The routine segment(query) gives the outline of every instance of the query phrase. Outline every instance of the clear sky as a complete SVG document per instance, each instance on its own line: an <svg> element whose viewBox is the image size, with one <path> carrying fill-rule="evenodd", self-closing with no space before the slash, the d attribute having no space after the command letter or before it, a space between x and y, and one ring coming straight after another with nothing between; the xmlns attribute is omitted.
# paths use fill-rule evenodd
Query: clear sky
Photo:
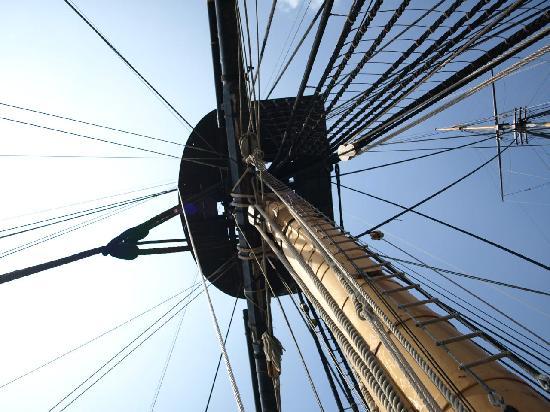
<svg viewBox="0 0 550 412"><path fill-rule="evenodd" d="M60 0L26 0L0 3L0 102L62 115L184 143L189 132L78 17ZM192 284L198 277L190 254L140 257L133 262L98 256L0 286L0 385L142 312ZM171 187L177 178L180 161L0 119L0 155L24 154L28 157L1 157L0 229ZM136 67L193 125L215 106L206 1L78 1L77 5ZM503 204L499 199L496 164L491 165L423 207L422 211L477 233L548 264L550 240L550 193L547 186L508 196ZM383 228L386 238L433 265L544 290L550 289L548 272L495 249L409 214ZM0 411L46 411L170 307L166 304L41 370L0 389ZM155 407L156 411L203 410L219 353L205 299L201 296L188 307ZM178 323L179 315L67 409L82 411L149 411ZM411 205L495 155L492 149L466 149L439 156L343 178L343 183L406 205ZM177 196L169 194L87 227L0 259L0 274L104 244L118 234L177 203ZM548 299L458 278L456 279L546 338L550 338ZM284 410L313 410L317 408L296 351L274 301L275 334L284 345L282 388ZM505 193L511 193L550 181L550 152L545 146L511 148L504 156ZM549 101L548 65L543 63L496 85L500 111ZM0 105L0 117L30 122L180 156L182 147L38 115ZM344 190L344 220L346 229L356 234L385 219L399 210ZM437 128L492 115L490 89L484 91L409 132L405 137L430 132ZM227 347L247 411L253 408L242 317L243 301L239 301ZM284 0L277 9L262 75L267 84L302 0ZM335 408L315 349L288 298L282 300L298 335L327 411ZM273 96L280 97L295 94L307 54L301 52ZM418 153L371 152L342 166L343 171L379 164ZM226 373L221 369L210 410L232 410L234 405ZM0 253L57 231L53 228L0 239ZM213 301L224 333L229 320L233 299L213 290ZM181 223L176 219L152 231L150 239L182 237ZM40 214L36 212L155 186L151 189ZM259 1L262 34L271 1ZM464 293L426 271L435 283L466 298ZM391 256L402 256L384 242L370 242ZM40 158L44 155L97 156L88 158ZM331 49L328 44L319 51L324 63ZM334 39L336 27L328 26L328 37ZM137 156L141 158L96 158L100 156ZM344 11L347 2L340 0L336 6Z"/></svg>

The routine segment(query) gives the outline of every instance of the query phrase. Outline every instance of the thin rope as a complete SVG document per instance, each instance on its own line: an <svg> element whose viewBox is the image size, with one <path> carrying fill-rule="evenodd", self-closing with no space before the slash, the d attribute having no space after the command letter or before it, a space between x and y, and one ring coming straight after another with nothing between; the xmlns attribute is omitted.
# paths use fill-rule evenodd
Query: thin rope
<svg viewBox="0 0 550 412"><path fill-rule="evenodd" d="M149 411L153 412L159 396L170 361L178 338L180 333L182 324L184 319L187 312L188 311L184 310L178 323L178 325L171 344L162 372L157 385L151 406Z"/></svg>
<svg viewBox="0 0 550 412"><path fill-rule="evenodd" d="M197 259L197 266L202 282L204 290L206 293L210 313L214 326L215 331L225 363L237 407L239 411L244 412L244 408L242 402L239 390L234 376L233 371L226 348L221 332L218 321L207 286L205 277L199 261ZM195 256L198 256L192 232L189 229L189 240ZM190 227L185 209L182 205L182 214L184 218L186 227ZM184 205L181 195L178 189L178 194L180 199L180 203Z"/></svg>
<svg viewBox="0 0 550 412"><path fill-rule="evenodd" d="M481 169L495 159L500 154L497 154L486 161L468 173L439 190L420 201L389 218L384 221L361 233L356 237L358 238L367 234L400 217L406 213L414 210L414 209L432 199L461 182ZM510 253L521 259L547 270L550 271L550 266L512 250L506 250ZM513 144L513 140L509 145L504 148L501 153L507 150Z"/></svg>
<svg viewBox="0 0 550 412"><path fill-rule="evenodd" d="M174 189L165 191L115 202L108 204L101 205L96 207L56 216L38 221L30 222L15 226L4 228L0 228L0 239L32 231L76 219L124 206L124 205L133 204L148 199L157 197L169 193L173 192L177 189ZM11 233L4 234L9 231Z"/></svg>
<svg viewBox="0 0 550 412"><path fill-rule="evenodd" d="M438 155L452 151L469 147L473 146L476 144L484 142L492 139L495 137L491 132L491 137L490 137L460 145L442 149L435 152L430 153L390 162L378 165L368 167L343 173L340 173L340 177L364 172L395 165L405 163L412 161L430 157ZM488 134L481 134L477 136L484 136Z"/></svg>
<svg viewBox="0 0 550 412"><path fill-rule="evenodd" d="M490 283L499 286L521 290L523 291L546 296L550 296L550 292L528 288L513 284L511 284L484 278L464 273L441 268L423 263L414 262L383 254L379 254L379 256L392 260L407 264L442 272L456 276L462 277L486 283ZM382 239L386 242L398 249L400 249L385 239Z"/></svg>
<svg viewBox="0 0 550 412"><path fill-rule="evenodd" d="M341 357L342 362L338 362L327 339L323 333L323 339L319 339L318 334L321 333L321 325L318 324L319 333L315 329L312 323L312 319L307 314L308 321L304 310L300 310L293 296L296 292L292 290L286 281L282 277L271 260L272 259L268 259L269 263L288 293L288 295L305 326L309 331L316 344L323 342L325 349L330 356L338 372L337 374L328 362L328 359L322 350L321 346L317 346L318 352L322 363L328 367L325 371L336 402L341 411L341 401L333 381L336 381L350 404L349 408L357 412L357 406L355 400L351 391L355 391L352 384L351 386L347 380L351 377L344 373L339 363L347 362L343 355ZM298 292L297 294L302 304L305 304L303 296ZM359 396L358 391L356 391L357 396Z"/></svg>
<svg viewBox="0 0 550 412"><path fill-rule="evenodd" d="M323 7L321 6L308 26L305 31L292 53L280 71L276 79L270 89L266 97L269 98L274 90L277 86L284 75L300 49L323 10Z"/></svg>
<svg viewBox="0 0 550 412"><path fill-rule="evenodd" d="M524 66L542 56L550 50L550 46L544 46L533 53L510 66L488 79L469 89L428 113L408 124L378 140L371 143L365 141L385 126L387 131L395 126L398 121L406 121L405 117L409 115L414 110L405 108L405 111L395 114L390 120L394 123L389 125L380 125L371 131L354 141L355 145L360 144L362 153L380 144L385 142L411 128L423 122L472 95L491 84L513 74L528 70L534 66L523 68ZM423 109L434 103L445 94L450 92L448 88L429 98L424 104ZM534 39L528 39L519 44L513 49L507 53L508 56L519 51L529 44ZM486 65L476 71L467 77L472 79L483 71L488 66ZM547 34L550 29L545 29L535 37L540 37ZM504 60L501 56L500 60Z"/></svg>
<svg viewBox="0 0 550 412"><path fill-rule="evenodd" d="M498 243L454 225L416 210L410 210L410 212L417 215L425 218L433 222L437 223L471 237L482 242L497 248L514 256L522 257L523 255ZM384 203L392 205L404 210L408 209L407 207L372 194L341 184L341 186L349 190L380 201ZM336 182L331 181L332 185ZM534 290L526 289L531 292Z"/></svg>
<svg viewBox="0 0 550 412"><path fill-rule="evenodd" d="M1 389L24 378L29 375L42 369L72 353L98 340L108 334L124 326L149 313L158 307L180 295L190 289L197 286L197 284L193 284L187 288L182 290L151 307L127 320L105 331L91 339L81 344L34 368L0 385L0 389Z"/></svg>
<svg viewBox="0 0 550 412"><path fill-rule="evenodd" d="M143 191L163 186L173 185L177 182L173 181L152 186L144 187L137 189L133 189L126 192L118 193L78 202L54 207L17 215L1 218L0 221L13 220L19 218L38 214L42 214L48 212L61 209L65 209L74 206L80 205L82 204L95 202L100 200L112 198Z"/></svg>
<svg viewBox="0 0 550 412"><path fill-rule="evenodd" d="M10 255L20 252L29 248L66 234L83 228L98 222L109 218L115 215L138 206L151 199L147 199L135 203L135 204L126 205L112 212L101 215L96 218L90 219L78 224L73 225L53 233L28 242L6 250L0 251L0 259L4 258Z"/></svg>
<svg viewBox="0 0 550 412"><path fill-rule="evenodd" d="M429 269L443 278L490 308L500 315L512 322L533 336L539 339L546 345L549 343L546 340L528 328L523 324L517 321L479 295L464 287L462 283L456 281L442 272L433 269ZM460 270L460 268L453 264L425 250L419 246L394 234L385 231L385 233L390 235L399 240L406 243L415 249L434 259ZM519 301L527 307L547 317L550 316L546 313L535 307L523 301ZM500 322L504 326L510 329L510 327L504 322L496 318L489 315L491 317L495 320ZM363 222L364 220L354 215L350 214L350 217ZM496 291L500 293L503 292L501 288L490 286ZM425 263L414 256L411 257L421 263ZM476 306L476 310L481 310ZM513 328L512 330L517 333ZM405 251L403 253L408 254Z"/></svg>
<svg viewBox="0 0 550 412"><path fill-rule="evenodd" d="M71 0L63 0L100 38L130 69L155 95L167 107L168 107L173 115L190 129L192 133L196 134L211 150L215 151L208 141L201 136L193 127L191 123L153 86L119 51L91 22L78 8Z"/></svg>
<svg viewBox="0 0 550 412"><path fill-rule="evenodd" d="M121 143L105 139L72 132L60 129L45 126L29 122L22 121L5 117L0 117L0 119L16 123L39 128L78 137L80 137L91 140L123 147L142 151L172 158L180 159L177 156L140 147Z"/></svg>
<svg viewBox="0 0 550 412"><path fill-rule="evenodd" d="M207 402L204 412L208 411L210 403L213 393L218 374L222 359L222 353L220 353L216 369L213 380L211 386ZM224 339L224 343L226 343L230 332L233 319L238 300L238 297L236 297L235 300L230 318Z"/></svg>
<svg viewBox="0 0 550 412"><path fill-rule="evenodd" d="M487 320L487 317L493 317L464 299L449 291L449 290L411 268L403 264L393 264L397 268L414 273L420 277L418 277L408 274L409 277L425 286L454 304L492 327L482 324L463 312L459 312L464 321L472 325L476 328L481 329L490 336L501 340L518 349L528 356L549 367L550 364L544 360L550 360L550 358L528 344L514 336L510 336L509 332L503 330L502 328ZM518 365L533 377L533 371L530 367L526 368L526 365L532 364L526 358L500 342L490 339L492 345L503 351L511 351L519 361ZM517 330L508 328L546 351L547 345L542 345L532 340ZM484 316L475 312L451 297L451 296L463 302L472 308L484 314ZM444 303L450 309L458 313L457 309ZM506 336L511 337L513 341L505 337ZM381 254L380 257L388 257ZM499 334L495 329L503 333ZM374 247L373 250L380 251ZM535 353L541 356L536 356ZM437 287L439 291L434 288Z"/></svg>
<svg viewBox="0 0 550 412"><path fill-rule="evenodd" d="M128 344L106 362L83 382L49 410L50 412L65 399L81 387L95 375L104 368L119 355L133 343L137 341L142 336L156 324L159 322L178 306L182 302L189 297L189 301L187 302L158 327L149 334L123 357L117 361L114 365L105 372L97 379L87 387L78 395L60 410L60 412L64 410L73 403L86 392L123 361L132 353L175 317L179 313L183 310L199 296L204 292L198 291L194 296L190 297L198 289L198 285L193 285L194 289L189 293L142 332ZM215 278L217 279L225 274L226 270L224 270Z"/></svg>
<svg viewBox="0 0 550 412"><path fill-rule="evenodd" d="M120 350L82 382L53 406L48 410L51 412L66 399L90 380L124 351L151 329L164 318L177 308L182 303L198 289L198 286L190 292L144 330L129 343ZM191 303L195 299L203 292L199 292L192 297L180 308L155 329L110 368L106 371L97 379L88 386L60 410L60 412L64 410L73 403L91 388L145 342Z"/></svg>
<svg viewBox="0 0 550 412"><path fill-rule="evenodd" d="M13 254L61 236L88 226L111 217L117 214L119 214L127 210L138 206L154 198L148 198L128 205L124 205L119 208L117 208L112 212L103 214L97 217L68 227L53 233L17 246L13 248L1 251L0 252L0 259Z"/></svg>
<svg viewBox="0 0 550 412"><path fill-rule="evenodd" d="M76 119L66 116L59 115L46 112L34 109L27 108L10 104L4 102L0 102L0 105L21 110L43 115L61 119L66 120L73 122L87 125L127 134L145 138L148 139L162 142L180 146L184 146L184 144L177 142L165 139L158 138L142 134L108 126L86 121Z"/></svg>
<svg viewBox="0 0 550 412"><path fill-rule="evenodd" d="M101 155L97 156L91 155L52 155L30 154L0 154L0 157L13 158L41 158L74 159L78 158L97 159L142 159L165 160L173 160L166 157L154 156L115 156Z"/></svg>

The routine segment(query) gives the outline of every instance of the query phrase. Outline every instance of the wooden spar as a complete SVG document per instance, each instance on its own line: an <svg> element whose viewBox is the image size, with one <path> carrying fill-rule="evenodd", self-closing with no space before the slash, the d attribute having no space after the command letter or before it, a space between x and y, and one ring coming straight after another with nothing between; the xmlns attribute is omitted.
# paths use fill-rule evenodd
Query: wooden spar
<svg viewBox="0 0 550 412"><path fill-rule="evenodd" d="M483 125L477 126L463 125L465 126L459 125L442 128L436 128L436 131L467 131L474 132L497 131L523 131L533 129L545 129L550 128L550 122L527 122L520 127L516 124L503 123L494 125Z"/></svg>
<svg viewBox="0 0 550 412"><path fill-rule="evenodd" d="M342 284L342 273L353 274L350 259L363 267L375 267L378 263L359 245L325 220L315 217L296 218L296 209L290 212L282 202L272 201L256 210L261 212L272 236L297 278L297 282L331 319L335 335L345 335L354 351L343 351L349 363L357 368L358 361L349 356L354 353L364 359L366 355L352 338L329 300L334 300L345 316L367 345L371 354L375 356L397 390L397 396L406 409L412 407L419 410L493 410L524 411L547 410L550 405L524 381L496 361L507 353L492 356L471 340L479 334L462 334L448 320L453 317L444 317L428 307L429 301L422 302L393 277L370 272L368 281L355 277L353 287L362 292L373 306L358 312L357 296ZM438 380L425 371L434 367L427 360L426 354L432 357L440 370L450 378L450 382ZM305 226L318 227L321 222L326 233L331 233L330 239L314 238ZM393 410L380 394L370 393L380 410ZM362 384L368 389L373 386L364 375L356 369ZM334 247L335 242L346 252L340 254ZM413 332L415 340L406 333L406 327ZM382 333L376 322L381 322L384 326ZM399 354L392 353L392 347L398 350ZM428 397L422 394L423 389L427 390ZM330 297L323 293L323 287ZM405 365L398 360L405 359ZM327 259L327 249L331 259Z"/></svg>

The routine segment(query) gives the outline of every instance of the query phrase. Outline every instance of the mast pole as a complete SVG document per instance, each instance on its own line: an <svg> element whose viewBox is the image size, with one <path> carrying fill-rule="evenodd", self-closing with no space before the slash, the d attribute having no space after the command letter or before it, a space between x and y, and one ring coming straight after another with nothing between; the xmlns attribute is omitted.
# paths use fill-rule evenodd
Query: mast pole
<svg viewBox="0 0 550 412"><path fill-rule="evenodd" d="M247 345L247 349L249 360L253 393L256 411L261 411L262 409L260 399L259 389L257 374L254 351L253 347L252 338L250 331L249 324L248 309L243 309L243 319L244 323L245 337Z"/></svg>
<svg viewBox="0 0 550 412"><path fill-rule="evenodd" d="M218 108L219 127L225 132L226 137L229 168L232 192L242 196L253 193L250 177L246 178L242 160L248 156L253 147L257 147L257 143L245 128L248 123L248 104L242 60L242 46L239 39L236 0L208 0L209 17ZM271 332L268 325L269 302L265 292L265 281L258 267L251 260L243 258L240 265L248 311L248 327L250 335L257 379L253 379L253 384L257 384L261 407L260 412L274 412L278 411L273 380L269 373L261 335ZM260 236L249 223L246 214L246 208L235 207L234 215L238 226L242 232L239 236L239 252L245 252L260 246Z"/></svg>
<svg viewBox="0 0 550 412"><path fill-rule="evenodd" d="M431 296L406 276L335 225L306 201L268 173L262 165L252 159L264 183L274 193L267 196L265 203L255 205L249 209L249 217L279 259L288 266L289 271L335 336L344 354L356 372L363 388L367 389L376 407L383 411L412 409L432 411L452 409L458 411L478 410L507 412L548 409L549 405L526 381L503 366L499 361L506 359L519 365L548 391L549 379L530 365L521 365L521 359L504 349L496 346L496 352L480 345L480 339L490 343L489 337L479 330L463 331L455 321L466 327L460 315ZM268 230L264 231L261 226L265 222Z"/></svg>

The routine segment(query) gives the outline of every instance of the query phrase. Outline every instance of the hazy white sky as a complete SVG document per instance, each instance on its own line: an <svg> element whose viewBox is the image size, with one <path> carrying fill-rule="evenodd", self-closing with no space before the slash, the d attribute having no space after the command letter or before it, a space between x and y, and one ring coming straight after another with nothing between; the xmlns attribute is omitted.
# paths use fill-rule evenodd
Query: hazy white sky
<svg viewBox="0 0 550 412"><path fill-rule="evenodd" d="M61 0L27 0L0 3L0 102L63 115L184 143L189 132ZM100 256L0 286L0 385L128 319L190 285L197 273L188 253L168 256L143 257L131 262ZM159 190L154 189L40 214L35 212L154 186L171 187L178 177L179 160L167 158L106 159L90 158L39 158L43 155L130 156L154 157L144 153L0 119L0 154L34 155L30 157L0 157L2 196L0 204L0 229ZM136 67L194 124L215 106L205 1L77 1L78 5ZM494 166L423 207L423 211L489 237L540 260L548 260L550 217L548 188L511 198L503 204L499 199ZM549 288L548 273L410 215L383 228L388 238L434 264L542 289ZM171 306L168 302L151 313L51 365L0 390L0 411L46 411ZM219 353L204 299L200 297L187 309L155 411L203 410ZM176 318L70 407L79 411L128 411L149 410L178 323ZM471 150L346 178L345 183L404 204L412 204L494 155L492 150ZM104 244L116 235L177 203L176 195L170 194L79 230L0 259L0 274ZM292 343L274 303L275 332L286 349L283 359L283 404L286 410L314 410L315 403ZM462 282L547 337L550 333L546 300L466 281ZM507 193L549 180L550 156L546 147L512 149L505 157L505 182ZM181 147L29 113L0 105L0 116L138 146L179 156ZM497 84L501 110L548 101L548 66L544 64ZM397 212L384 205L344 192L346 228L355 234ZM242 320L243 301L238 304L228 348L247 410L253 407ZM486 90L410 133L416 133L491 115L490 92ZM271 75L300 0L285 0L277 13L265 63L265 79ZM328 410L335 408L313 346L288 299L284 299ZM211 407L214 412L234 408L227 376L222 367ZM305 56L302 52L275 95L292 95L301 78ZM0 253L58 230L53 229L0 239ZM343 166L345 170L381 163L402 155L370 153ZM215 291L213 297L223 331L227 326L233 300ZM174 220L152 231L150 239L182 236L180 221ZM271 2L261 2L260 16L267 16ZM398 254L387 245L374 243L389 254ZM331 48L327 46L319 53L326 58ZM328 28L329 38L336 30Z"/></svg>

